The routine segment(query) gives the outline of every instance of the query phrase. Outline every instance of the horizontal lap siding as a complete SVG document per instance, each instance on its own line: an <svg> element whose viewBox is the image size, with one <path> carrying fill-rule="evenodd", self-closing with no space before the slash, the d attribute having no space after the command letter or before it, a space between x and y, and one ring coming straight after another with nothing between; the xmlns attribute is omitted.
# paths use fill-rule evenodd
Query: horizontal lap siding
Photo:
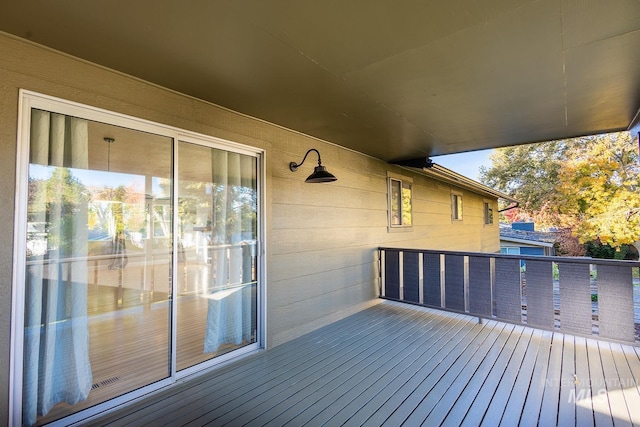
<svg viewBox="0 0 640 427"><path fill-rule="evenodd" d="M476 249L476 237L495 242L495 251L498 245L498 229L485 229L474 223L471 215L464 229L452 223L450 217L450 187L441 185L428 178L405 171L393 171L394 167L372 159L363 158L354 153L342 153L339 148L320 146L323 162L338 178L336 182L325 185L304 184L305 171L293 173L284 168L273 168L272 242L269 247L270 259L270 299L268 303L269 327L298 329L300 324L310 325L320 319L319 310L326 316L341 311L358 302L352 299L356 292L350 293L346 300L338 288L350 288L356 283L366 289L359 295L374 297L377 286L377 246L391 247L463 249L468 250ZM420 288L419 256L408 251L401 256L388 250L386 254L384 297L419 303L422 295L424 302L440 305L440 284L435 284L430 277L427 286L435 285L434 293ZM387 170L413 179L413 228L401 230L387 230ZM297 144L289 140L285 145L275 145L271 156L284 166L303 153ZM465 191L470 211L476 202L481 204L482 198ZM314 301L315 312L307 313L307 298ZM271 344L280 344L281 340L273 340ZM283 318L285 312L294 315ZM276 334L283 336L279 329ZM359 165L355 169L351 163Z"/></svg>

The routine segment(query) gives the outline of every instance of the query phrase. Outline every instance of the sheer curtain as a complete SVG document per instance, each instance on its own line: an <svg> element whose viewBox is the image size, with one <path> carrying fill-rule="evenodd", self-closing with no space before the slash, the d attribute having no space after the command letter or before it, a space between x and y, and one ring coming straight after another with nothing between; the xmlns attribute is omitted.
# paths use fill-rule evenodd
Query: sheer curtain
<svg viewBox="0 0 640 427"><path fill-rule="evenodd" d="M47 181L30 178L29 203L29 223L46 225L46 253L29 255L27 262L25 298L23 413L23 424L34 425L38 415L46 415L59 401L74 404L87 398L92 386L92 375L89 360L87 304L87 200L80 183L72 177L68 168L88 168L88 136L87 121L33 109L31 127L30 164L47 166L51 174Z"/></svg>
<svg viewBox="0 0 640 427"><path fill-rule="evenodd" d="M204 353L217 351L222 344L238 345L251 342L255 313L252 293L251 242L255 237L255 218L250 211L255 212L255 206L245 200L251 193L255 194L255 161L252 157L220 150L212 150L213 206L212 237L213 241L212 266L213 273L210 286L204 347Z"/></svg>

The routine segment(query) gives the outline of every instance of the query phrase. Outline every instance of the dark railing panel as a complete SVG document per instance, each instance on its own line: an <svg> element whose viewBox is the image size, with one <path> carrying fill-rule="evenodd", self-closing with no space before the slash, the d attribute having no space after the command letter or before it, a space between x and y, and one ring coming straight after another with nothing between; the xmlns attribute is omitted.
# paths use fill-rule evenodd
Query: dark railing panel
<svg viewBox="0 0 640 427"><path fill-rule="evenodd" d="M632 283L632 270L628 267L620 267L605 265L597 267L598 301L599 323L599 332L600 336L607 338L626 341L634 341L635 337L633 305L633 288L628 284Z"/></svg>
<svg viewBox="0 0 640 427"><path fill-rule="evenodd" d="M515 255L392 248L380 248L381 297L458 312L556 331L590 336L595 335L608 339L640 344L636 326L640 326L640 310L634 309L634 280L638 281L640 262L579 258Z"/></svg>
<svg viewBox="0 0 640 427"><path fill-rule="evenodd" d="M491 277L491 259L483 257L469 257L469 309L470 313L486 317L492 316L492 300Z"/></svg>
<svg viewBox="0 0 640 427"><path fill-rule="evenodd" d="M384 284L384 295L389 298L400 299L400 278L399 259L400 251L389 250L385 252L384 263L385 261L384 268L385 277Z"/></svg>
<svg viewBox="0 0 640 427"><path fill-rule="evenodd" d="M403 288L404 300L415 303L420 303L419 276L420 271L419 268L419 260L420 254L416 252L403 252Z"/></svg>
<svg viewBox="0 0 640 427"><path fill-rule="evenodd" d="M574 264L563 262L558 263L559 287L560 315L560 323L563 330L570 333L576 333L590 335L592 332L592 306L590 286L586 285L590 283L590 266L586 264Z"/></svg>
<svg viewBox="0 0 640 427"><path fill-rule="evenodd" d="M511 258L497 258L495 261L495 288L496 314L497 318L520 323L522 320L522 301L520 271L520 260Z"/></svg>
<svg viewBox="0 0 640 427"><path fill-rule="evenodd" d="M434 253L423 253L423 291L424 304L427 305L437 307L441 307L442 300L441 295L441 258L440 254Z"/></svg>
<svg viewBox="0 0 640 427"><path fill-rule="evenodd" d="M526 260L526 266L525 279L526 277L525 291L527 307L527 324L544 328L554 328L553 276L552 263L547 261L542 261Z"/></svg>
<svg viewBox="0 0 640 427"><path fill-rule="evenodd" d="M445 307L452 310L463 311L465 310L464 284L464 257L456 255L445 255Z"/></svg>

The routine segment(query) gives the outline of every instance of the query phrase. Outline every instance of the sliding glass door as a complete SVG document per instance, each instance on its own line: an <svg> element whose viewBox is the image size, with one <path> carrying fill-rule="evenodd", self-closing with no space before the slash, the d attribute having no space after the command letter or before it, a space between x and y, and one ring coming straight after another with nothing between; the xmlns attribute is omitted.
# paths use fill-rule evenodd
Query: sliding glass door
<svg viewBox="0 0 640 427"><path fill-rule="evenodd" d="M179 222L178 233L179 286L177 297L177 369L181 370L246 345L256 342L257 280L256 261L257 225L257 161L256 157L179 141L178 150L178 174L177 185Z"/></svg>
<svg viewBox="0 0 640 427"><path fill-rule="evenodd" d="M20 286L22 320L18 369L22 425L41 425L58 420L79 420L97 410L121 403L151 388L172 384L184 372L189 373L258 342L258 165L258 154L217 147L209 140L180 139L180 133L147 124L141 130L119 117L109 124L110 114L104 113L105 121L86 118L34 107L28 110L28 185L22 222L26 220L19 257L24 261Z"/></svg>

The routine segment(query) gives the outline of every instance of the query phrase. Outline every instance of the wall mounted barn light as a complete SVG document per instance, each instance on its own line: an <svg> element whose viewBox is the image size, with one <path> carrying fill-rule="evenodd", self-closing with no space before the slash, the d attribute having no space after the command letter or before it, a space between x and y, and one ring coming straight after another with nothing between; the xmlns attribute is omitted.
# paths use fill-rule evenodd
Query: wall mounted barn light
<svg viewBox="0 0 640 427"><path fill-rule="evenodd" d="M314 167L314 171L304 182L311 183L315 183L332 182L337 180L337 178L326 170L326 167L321 165L321 161L320 154L317 149L313 148L307 151L303 159L299 164L292 162L289 165L290 170L293 172L297 171L300 166L304 163L307 157L311 151L315 151L318 156L318 166Z"/></svg>

